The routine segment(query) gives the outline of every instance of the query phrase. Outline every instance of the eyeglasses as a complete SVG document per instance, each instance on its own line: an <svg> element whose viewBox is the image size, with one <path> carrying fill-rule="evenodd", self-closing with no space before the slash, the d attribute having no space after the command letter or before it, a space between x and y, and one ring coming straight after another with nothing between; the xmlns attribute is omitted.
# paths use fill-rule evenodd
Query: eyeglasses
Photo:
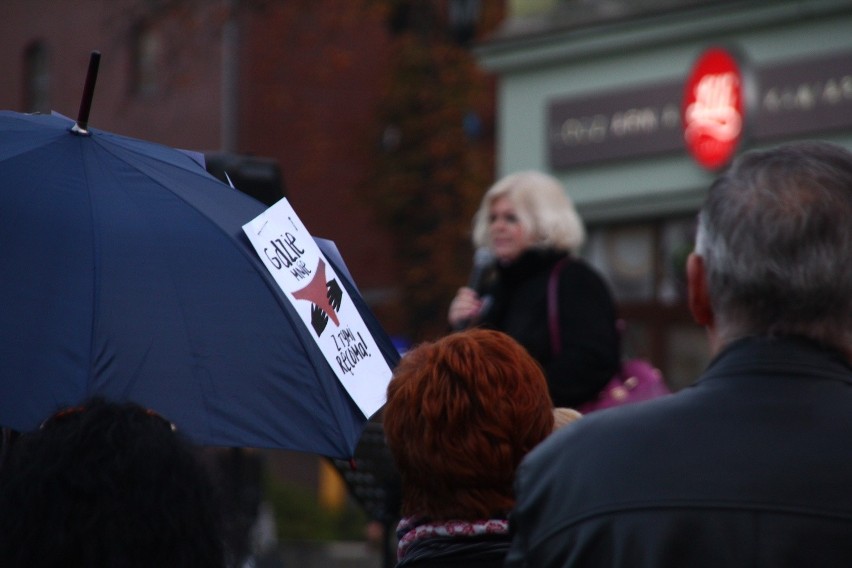
<svg viewBox="0 0 852 568"><path fill-rule="evenodd" d="M41 423L39 429L42 430L72 417L78 416L86 411L88 407L81 405L64 408L56 412ZM145 409L140 407L137 412L162 424L174 433L177 430L176 425L152 409Z"/></svg>

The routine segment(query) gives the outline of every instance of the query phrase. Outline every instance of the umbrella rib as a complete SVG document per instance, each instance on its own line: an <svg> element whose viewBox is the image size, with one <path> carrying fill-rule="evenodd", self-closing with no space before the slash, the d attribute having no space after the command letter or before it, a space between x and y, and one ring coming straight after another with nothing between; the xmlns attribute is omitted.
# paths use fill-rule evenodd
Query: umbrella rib
<svg viewBox="0 0 852 568"><path fill-rule="evenodd" d="M91 294L92 308L89 335L89 351L87 365L87 376L86 393L92 392L92 384L95 372L94 366L95 356L95 340L99 316L100 294L100 273L98 269L100 265L100 244L98 240L98 233L95 229L95 209L90 188L90 175L84 157L85 157L83 144L88 140L80 137L77 149L79 153L80 162L83 166L81 172L85 179L86 197L88 203L89 227L92 237L91 241L92 247L92 287Z"/></svg>

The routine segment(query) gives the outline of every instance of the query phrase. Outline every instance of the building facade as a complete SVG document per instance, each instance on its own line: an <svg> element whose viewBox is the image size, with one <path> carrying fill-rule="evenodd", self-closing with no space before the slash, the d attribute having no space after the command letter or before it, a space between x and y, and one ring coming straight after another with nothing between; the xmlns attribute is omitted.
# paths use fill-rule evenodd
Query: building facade
<svg viewBox="0 0 852 568"><path fill-rule="evenodd" d="M695 215L714 176L740 151L810 137L852 146L852 2L846 0L664 0L637 2L606 0L541 0L510 2L510 15L498 32L475 48L481 65L498 77L498 174L529 168L546 170L563 181L589 227L589 238L584 254L608 277L628 326L626 350L653 359L675 389L688 384L709 360L703 330L694 325L686 307L684 262L693 245ZM701 129L716 126L716 133Z"/></svg>
<svg viewBox="0 0 852 568"><path fill-rule="evenodd" d="M313 235L335 240L365 297L380 311L399 277L390 255L376 255L375 251L388 249L391 238L376 222L357 192L369 168L369 151L377 143L372 133L376 110L387 77L389 42L386 8L379 3L358 1L341 3L257 0L83 0L73 3L57 0L10 0L0 3L0 108L25 112L56 112L76 118L91 51L100 51L101 59L89 126L180 148L205 152L245 181L237 188L273 197L285 194Z"/></svg>

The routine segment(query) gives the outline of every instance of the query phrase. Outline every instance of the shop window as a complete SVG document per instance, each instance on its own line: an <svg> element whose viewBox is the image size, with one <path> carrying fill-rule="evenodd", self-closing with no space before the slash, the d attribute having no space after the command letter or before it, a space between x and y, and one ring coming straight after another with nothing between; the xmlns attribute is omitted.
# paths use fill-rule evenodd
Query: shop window
<svg viewBox="0 0 852 568"><path fill-rule="evenodd" d="M709 349L705 330L697 325L676 323L667 327L665 338L666 350L669 354L665 374L672 389L679 390L693 383L704 369L709 361Z"/></svg>
<svg viewBox="0 0 852 568"><path fill-rule="evenodd" d="M661 225L660 248L660 281L657 290L657 297L659 302L664 305L677 305L686 301L686 264L688 256L693 251L696 226L695 218L691 218L668 220Z"/></svg>
<svg viewBox="0 0 852 568"><path fill-rule="evenodd" d="M24 96L23 107L26 112L34 112L49 113L51 109L49 88L50 84L49 66L47 50L43 42L35 42L28 47L24 54Z"/></svg>
<svg viewBox="0 0 852 568"><path fill-rule="evenodd" d="M654 227L650 225L631 225L611 228L593 233L589 240L589 253L591 261L601 270L611 285L614 294L618 300L630 302L651 300L654 295Z"/></svg>
<svg viewBox="0 0 852 568"><path fill-rule="evenodd" d="M694 245L695 215L648 222L590 228L584 257L599 270L610 286L617 302L620 316L625 320L627 325L623 340L623 349L626 355L647 358L660 368L673 391L679 389L693 382L709 360L705 331L694 323L688 308L686 281L686 260Z"/></svg>

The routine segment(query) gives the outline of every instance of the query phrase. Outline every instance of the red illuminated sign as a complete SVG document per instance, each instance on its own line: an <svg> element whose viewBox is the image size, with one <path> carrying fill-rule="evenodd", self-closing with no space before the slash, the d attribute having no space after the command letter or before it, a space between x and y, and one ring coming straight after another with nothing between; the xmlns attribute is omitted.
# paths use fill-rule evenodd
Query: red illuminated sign
<svg viewBox="0 0 852 568"><path fill-rule="evenodd" d="M687 148L697 162L704 167L715 170L724 166L731 160L742 137L744 117L743 77L737 62L728 52L719 48L711 48L704 52L696 62L686 82L682 107L682 119L684 139Z"/></svg>

